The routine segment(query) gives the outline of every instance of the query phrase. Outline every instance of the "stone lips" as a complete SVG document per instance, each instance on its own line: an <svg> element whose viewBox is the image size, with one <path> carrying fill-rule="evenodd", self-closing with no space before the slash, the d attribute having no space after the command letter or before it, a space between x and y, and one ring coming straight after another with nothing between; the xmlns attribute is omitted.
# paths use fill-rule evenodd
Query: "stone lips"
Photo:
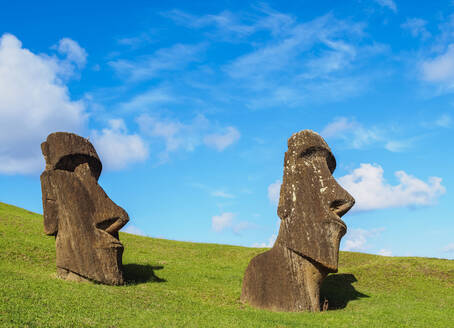
<svg viewBox="0 0 454 328"><path fill-rule="evenodd" d="M102 283L114 285L123 284L122 261L123 246L119 241L118 232L129 220L128 214L108 197L97 181L101 172L102 166L95 149L88 140L74 134L59 132L50 135L42 145L43 154L46 160L46 169L41 175L41 179L43 202L44 230L47 235L56 235L56 255L57 273L62 279L77 280L92 280Z"/></svg>
<svg viewBox="0 0 454 328"><path fill-rule="evenodd" d="M305 130L293 135L288 141L288 149L284 158L284 172L278 209L278 214L281 219L279 234L272 249L253 258L245 272L241 299L255 307L281 311L319 311L319 289L323 280L329 272L337 272L339 246L340 240L346 232L346 224L339 218L353 206L354 200L335 180L332 176L336 163L331 151L325 141L316 132Z"/></svg>

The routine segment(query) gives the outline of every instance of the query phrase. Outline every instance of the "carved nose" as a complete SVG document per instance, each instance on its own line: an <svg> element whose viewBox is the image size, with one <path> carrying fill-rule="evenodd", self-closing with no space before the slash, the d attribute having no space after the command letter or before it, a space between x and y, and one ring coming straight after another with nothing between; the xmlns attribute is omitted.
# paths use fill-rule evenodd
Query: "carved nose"
<svg viewBox="0 0 454 328"><path fill-rule="evenodd" d="M354 202L353 197L351 201L343 200L334 200L330 205L330 210L336 214L337 216L341 217L351 209L354 204Z"/></svg>
<svg viewBox="0 0 454 328"><path fill-rule="evenodd" d="M110 234L116 237L116 233L128 222L128 219L117 217L113 217L115 218L110 218L102 221L96 224L96 227L101 230L103 230Z"/></svg>
<svg viewBox="0 0 454 328"><path fill-rule="evenodd" d="M105 231L117 239L118 239L118 231L129 221L129 217L125 210L116 204L111 200L107 197L106 197L103 204L104 206L104 211L102 211L102 220L96 223L96 228L100 229Z"/></svg>
<svg viewBox="0 0 454 328"><path fill-rule="evenodd" d="M355 199L344 189L339 185L338 186L338 191L335 198L330 204L330 210L336 214L337 216L341 217L351 209L355 203Z"/></svg>

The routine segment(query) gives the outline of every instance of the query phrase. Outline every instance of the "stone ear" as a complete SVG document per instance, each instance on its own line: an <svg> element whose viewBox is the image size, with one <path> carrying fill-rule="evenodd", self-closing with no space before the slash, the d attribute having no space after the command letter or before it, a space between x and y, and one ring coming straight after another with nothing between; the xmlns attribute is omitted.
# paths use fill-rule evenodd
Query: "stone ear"
<svg viewBox="0 0 454 328"><path fill-rule="evenodd" d="M288 188L289 183L286 183L286 173L285 166L287 162L288 158L288 154L286 151L284 158L284 170L283 181L281 185L279 202L277 212L278 216L283 220L290 215L290 210L292 205Z"/></svg>
<svg viewBox="0 0 454 328"><path fill-rule="evenodd" d="M56 235L58 232L58 205L56 200L56 196L52 192L52 172L46 171L41 175L42 196L43 200L44 233L48 235Z"/></svg>
<svg viewBox="0 0 454 328"><path fill-rule="evenodd" d="M50 165L48 160L49 156L49 146L47 142L43 142L42 144L41 142L41 147L42 153L44 157L45 160L46 170L49 169L51 169L51 165Z"/></svg>
<svg viewBox="0 0 454 328"><path fill-rule="evenodd" d="M41 146L42 154L45 156L43 157L47 157L49 153L48 145L47 142L43 142L42 144L41 142Z"/></svg>

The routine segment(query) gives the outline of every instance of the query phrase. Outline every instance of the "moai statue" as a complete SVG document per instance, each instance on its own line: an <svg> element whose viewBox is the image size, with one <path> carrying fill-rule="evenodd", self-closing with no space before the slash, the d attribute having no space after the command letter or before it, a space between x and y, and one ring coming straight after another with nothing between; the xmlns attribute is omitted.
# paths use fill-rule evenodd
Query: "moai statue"
<svg viewBox="0 0 454 328"><path fill-rule="evenodd" d="M47 235L54 235L56 239L56 258L57 274L60 278L79 281L90 280L111 285L119 285L124 283L122 268L122 260L123 246L119 240L118 232L129 220L128 214L120 207L115 204L98 184L98 179L101 173L102 165L94 147L88 140L72 133L57 132L50 134L45 142L40 145L46 162L45 170L41 175L44 223L44 230Z"/></svg>
<svg viewBox="0 0 454 328"><path fill-rule="evenodd" d="M274 245L270 250L253 258L249 264L244 275L241 300L255 307L277 311L320 311L320 285L329 272L337 272L340 240L346 232L346 225L340 218L354 205L354 198L336 182L332 175L336 165L335 159L330 149L321 136L311 130L305 130L291 136L288 142L288 150L285 154L283 181L280 192L280 198L277 212L281 220L280 230Z"/></svg>

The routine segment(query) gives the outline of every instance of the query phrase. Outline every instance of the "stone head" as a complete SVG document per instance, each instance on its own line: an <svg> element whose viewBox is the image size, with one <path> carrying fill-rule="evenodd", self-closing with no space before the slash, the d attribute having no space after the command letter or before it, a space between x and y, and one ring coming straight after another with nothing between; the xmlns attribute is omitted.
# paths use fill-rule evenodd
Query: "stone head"
<svg viewBox="0 0 454 328"><path fill-rule="evenodd" d="M288 149L285 154L283 182L281 187L278 214L281 219L281 226L277 242L296 253L320 264L329 272L337 272L339 247L340 240L346 232L347 228L341 218L354 204L354 198L337 183L332 174L336 166L336 161L330 149L321 136L311 130L304 130L291 136L288 142Z"/></svg>
<svg viewBox="0 0 454 328"><path fill-rule="evenodd" d="M77 135L69 133L58 132L49 135L46 141L41 146L46 163L46 167L41 176L45 234L56 236L57 267L71 272L88 279L108 284L123 284L122 259L123 246L119 241L118 232L129 220L128 214L108 197L97 181L101 173L102 165L94 147L88 140Z"/></svg>

